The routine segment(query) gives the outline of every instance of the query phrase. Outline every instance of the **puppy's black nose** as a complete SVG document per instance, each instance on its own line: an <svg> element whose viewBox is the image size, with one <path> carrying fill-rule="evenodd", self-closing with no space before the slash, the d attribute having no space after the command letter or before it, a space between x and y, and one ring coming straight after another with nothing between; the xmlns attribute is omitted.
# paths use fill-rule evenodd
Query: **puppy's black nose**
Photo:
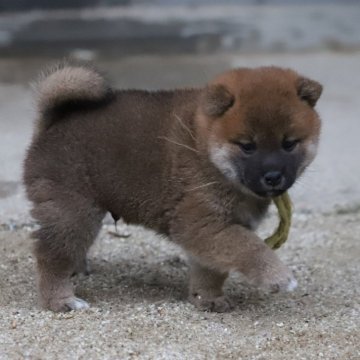
<svg viewBox="0 0 360 360"><path fill-rule="evenodd" d="M270 171L266 173L265 174L263 177L264 182L267 187L275 187L281 184L283 179L282 173L279 171Z"/></svg>

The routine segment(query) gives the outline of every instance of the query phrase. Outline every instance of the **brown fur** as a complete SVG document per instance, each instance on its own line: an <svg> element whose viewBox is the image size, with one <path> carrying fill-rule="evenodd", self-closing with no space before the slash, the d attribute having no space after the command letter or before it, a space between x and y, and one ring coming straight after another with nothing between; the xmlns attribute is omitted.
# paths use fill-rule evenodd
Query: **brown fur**
<svg viewBox="0 0 360 360"><path fill-rule="evenodd" d="M275 68L239 69L225 73L204 88L154 92L131 90L121 91L111 90L99 74L88 67L73 67L66 65L55 70L39 84L39 120L36 134L25 161L24 180L29 198L33 203L33 215L41 227L34 235L37 240L35 249L39 274L39 292L42 305L54 311L85 308L88 304L75 297L70 280L71 274L84 266L87 251L98 233L103 216L109 211L115 219L122 217L126 222L145 226L165 235L178 244L191 256L190 301L203 310L227 311L231 307L222 293L222 286L230 270L241 271L254 284L271 290L290 289L295 284L292 274L276 255L252 230L265 213L270 201L268 196L258 196L240 177L251 157L242 153L234 141L252 137L262 146L258 151L262 155L252 167L270 166L270 158L263 161L265 155L272 153L276 144L285 136L302 137L292 159L281 151L285 164L296 158L296 178L314 157L320 126L319 118L313 109L322 87L314 81L300 77L294 71ZM277 157L271 166L283 161Z"/></svg>

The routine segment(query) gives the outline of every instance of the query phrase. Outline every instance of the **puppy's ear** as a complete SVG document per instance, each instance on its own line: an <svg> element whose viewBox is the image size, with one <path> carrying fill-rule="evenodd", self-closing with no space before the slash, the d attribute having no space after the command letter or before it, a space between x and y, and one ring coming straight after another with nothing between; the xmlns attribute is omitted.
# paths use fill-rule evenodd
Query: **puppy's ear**
<svg viewBox="0 0 360 360"><path fill-rule="evenodd" d="M304 77L300 77L297 81L297 93L301 100L303 100L307 102L310 106L314 107L320 97L323 88L321 84L313 80Z"/></svg>
<svg viewBox="0 0 360 360"><path fill-rule="evenodd" d="M202 108L205 114L211 117L218 117L222 115L234 104L235 98L224 85L210 85L204 89L204 93L202 97Z"/></svg>

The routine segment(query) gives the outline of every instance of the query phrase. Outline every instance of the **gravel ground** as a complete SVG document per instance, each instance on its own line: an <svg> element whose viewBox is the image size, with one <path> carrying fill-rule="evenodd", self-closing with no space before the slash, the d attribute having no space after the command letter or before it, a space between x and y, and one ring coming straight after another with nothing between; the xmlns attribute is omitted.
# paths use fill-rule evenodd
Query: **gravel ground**
<svg viewBox="0 0 360 360"><path fill-rule="evenodd" d="M358 235L360 231L360 212L346 212L324 216L296 214L291 237L280 255L293 270L299 282L299 288L292 294L266 295L249 286L236 274L227 283L226 290L237 305L233 313L219 314L199 312L186 302L186 281L187 265L180 250L151 233L135 227L120 228L120 232L127 231L132 235L128 238L116 238L109 233L109 226L105 226L90 255L91 275L75 277L79 295L89 300L92 306L89 311L56 314L37 308L33 272L34 260L30 253L29 225L10 232L5 226L0 233L0 307L0 344L0 359L98 359L320 359L359 359L360 315L358 279L360 250Z"/></svg>

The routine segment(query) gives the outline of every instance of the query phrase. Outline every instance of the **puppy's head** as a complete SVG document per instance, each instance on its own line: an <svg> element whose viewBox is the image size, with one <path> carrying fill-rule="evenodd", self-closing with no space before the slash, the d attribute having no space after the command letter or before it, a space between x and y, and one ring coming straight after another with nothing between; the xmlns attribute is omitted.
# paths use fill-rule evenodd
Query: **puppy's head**
<svg viewBox="0 0 360 360"><path fill-rule="evenodd" d="M203 90L198 114L199 130L204 140L211 161L229 181L252 193L263 197L280 195L290 187L315 157L320 129L320 120L314 108L322 92L322 86L317 82L301 76L291 70L272 67L253 69L239 69L228 72L218 77Z"/></svg>

